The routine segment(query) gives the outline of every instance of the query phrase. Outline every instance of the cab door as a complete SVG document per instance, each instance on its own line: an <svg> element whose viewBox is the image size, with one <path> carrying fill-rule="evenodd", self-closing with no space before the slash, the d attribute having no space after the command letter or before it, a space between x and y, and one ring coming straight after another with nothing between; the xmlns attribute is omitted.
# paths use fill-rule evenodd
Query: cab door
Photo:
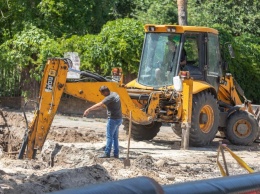
<svg viewBox="0 0 260 194"><path fill-rule="evenodd" d="M206 59L207 63L206 68L206 78L207 82L211 84L216 90L217 91L218 91L219 84L221 75L222 77L221 60L221 56L220 52L218 35L210 33L208 33L207 36L207 40Z"/></svg>
<svg viewBox="0 0 260 194"><path fill-rule="evenodd" d="M206 81L205 67L206 63L206 59L205 54L206 50L205 37L205 33L197 32L187 32L186 31L185 36L184 48L186 52L186 58L187 62L186 64L181 70L190 72L190 76L195 80L201 80Z"/></svg>

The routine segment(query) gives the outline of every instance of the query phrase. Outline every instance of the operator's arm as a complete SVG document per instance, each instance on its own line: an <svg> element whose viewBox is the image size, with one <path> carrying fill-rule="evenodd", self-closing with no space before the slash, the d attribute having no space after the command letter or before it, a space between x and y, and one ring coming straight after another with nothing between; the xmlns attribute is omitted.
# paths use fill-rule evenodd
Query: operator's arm
<svg viewBox="0 0 260 194"><path fill-rule="evenodd" d="M99 109L100 108L104 105L102 101L98 103L85 110L83 116L87 116L88 115L90 111Z"/></svg>

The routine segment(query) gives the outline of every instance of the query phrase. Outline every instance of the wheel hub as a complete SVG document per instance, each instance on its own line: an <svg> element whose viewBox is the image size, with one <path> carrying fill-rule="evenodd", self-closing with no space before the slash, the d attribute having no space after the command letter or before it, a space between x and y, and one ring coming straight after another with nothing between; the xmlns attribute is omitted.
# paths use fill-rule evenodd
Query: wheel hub
<svg viewBox="0 0 260 194"><path fill-rule="evenodd" d="M203 106L200 112L199 118L199 122L200 128L201 129L203 133L208 133L211 129L213 125L214 119L214 113L212 107L210 105L206 105L204 106Z"/></svg>
<svg viewBox="0 0 260 194"><path fill-rule="evenodd" d="M206 124L208 120L208 118L207 114L203 113L201 113L200 116L200 123L202 124Z"/></svg>
<svg viewBox="0 0 260 194"><path fill-rule="evenodd" d="M240 137L244 137L244 138L249 136L251 132L251 127L250 123L246 120L244 119L240 119L242 120L237 121L234 126L233 129L234 133L238 136Z"/></svg>

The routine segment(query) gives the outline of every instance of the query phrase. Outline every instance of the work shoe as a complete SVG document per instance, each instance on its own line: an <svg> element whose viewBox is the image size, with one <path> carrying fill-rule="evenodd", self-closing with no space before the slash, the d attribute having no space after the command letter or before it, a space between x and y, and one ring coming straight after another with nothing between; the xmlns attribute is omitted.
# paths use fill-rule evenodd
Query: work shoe
<svg viewBox="0 0 260 194"><path fill-rule="evenodd" d="M114 155L114 158L119 158L119 155Z"/></svg>
<svg viewBox="0 0 260 194"><path fill-rule="evenodd" d="M106 147L107 146L103 146L100 148L95 150L100 151L105 151Z"/></svg>
<svg viewBox="0 0 260 194"><path fill-rule="evenodd" d="M97 158L110 158L110 155L108 155L104 153L104 154L101 155Z"/></svg>

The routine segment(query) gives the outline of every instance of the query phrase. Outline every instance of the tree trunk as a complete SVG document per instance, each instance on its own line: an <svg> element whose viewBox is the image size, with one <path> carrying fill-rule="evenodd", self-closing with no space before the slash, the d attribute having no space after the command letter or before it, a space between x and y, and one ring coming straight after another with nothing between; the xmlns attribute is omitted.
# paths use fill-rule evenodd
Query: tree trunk
<svg viewBox="0 0 260 194"><path fill-rule="evenodd" d="M177 0L178 10L178 24L181 25L188 25L187 20L187 4L188 0Z"/></svg>
<svg viewBox="0 0 260 194"><path fill-rule="evenodd" d="M23 94L25 98L32 99L36 99L38 96L40 83L30 76L30 70L32 69L32 65L30 65L28 66L23 68L21 74L21 90L22 90L24 94Z"/></svg>
<svg viewBox="0 0 260 194"><path fill-rule="evenodd" d="M21 89L24 94L23 93L23 97L31 99L35 99L38 98L39 94L40 87L40 83L30 76L30 72L31 70L35 70L35 65L30 62L29 62L28 66L24 67L23 68L21 74ZM31 58L36 61L37 59L37 55L32 53Z"/></svg>

